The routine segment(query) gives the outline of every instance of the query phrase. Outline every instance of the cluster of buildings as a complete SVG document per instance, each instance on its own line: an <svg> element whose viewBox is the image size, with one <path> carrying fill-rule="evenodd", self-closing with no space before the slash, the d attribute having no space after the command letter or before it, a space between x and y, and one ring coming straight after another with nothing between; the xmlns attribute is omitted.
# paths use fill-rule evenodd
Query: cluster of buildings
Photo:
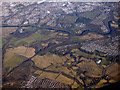
<svg viewBox="0 0 120 90"><path fill-rule="evenodd" d="M86 26L86 24L84 23L78 23L74 25L81 27L82 28Z"/></svg>
<svg viewBox="0 0 120 90"><path fill-rule="evenodd" d="M27 88L33 88L33 85L32 84L37 78L33 76L31 76L29 80L25 86Z"/></svg>
<svg viewBox="0 0 120 90"><path fill-rule="evenodd" d="M74 12L84 12L93 10L95 7L101 5L101 4L86 3L82 4L78 2L79 3L75 2L74 3L68 2L56 2L58 3L53 2L49 3L50 2L43 2L45 3L39 2L40 3L36 2L15 2L11 3L9 2L5 2L3 3L2 4L2 12L3 20L3 24L14 25L18 25L22 23L28 24L28 22L31 23L36 23L40 20L38 19L46 19L44 18L49 17L53 18L54 17L58 17L62 15L63 14L70 14Z"/></svg>
<svg viewBox="0 0 120 90"><path fill-rule="evenodd" d="M105 5L106 6L103 5L100 11L102 12L101 15L97 16L92 22L91 20L91 24L101 25L101 30L105 33L107 33L109 31L107 27L105 26L103 21L109 16L111 15L110 12L111 11L116 8L112 8L116 5L110 5L112 6L107 5L109 6Z"/></svg>
<svg viewBox="0 0 120 90"><path fill-rule="evenodd" d="M104 41L103 40L99 40L95 41L88 43L85 44L80 48L89 52L94 52L96 50L100 52L106 53L103 55L107 56L105 55L116 56L118 55L118 53L119 48L118 45L119 45L118 42L119 41L114 41L110 43L108 44L110 45L104 45Z"/></svg>
<svg viewBox="0 0 120 90"><path fill-rule="evenodd" d="M75 46L79 45L77 44L69 44L71 45L67 45L56 47L56 49L57 51L62 50Z"/></svg>
<svg viewBox="0 0 120 90"><path fill-rule="evenodd" d="M84 12L91 11L96 7L90 4L88 5L89 4L86 5L81 5L83 6L79 5L78 4L79 8L76 10L79 12Z"/></svg>
<svg viewBox="0 0 120 90"><path fill-rule="evenodd" d="M68 89L70 88L66 85L60 82L55 81L47 78L43 79L40 79L33 76L29 77L29 79L25 85L21 87L24 88L45 88L43 89L48 88L61 88Z"/></svg>

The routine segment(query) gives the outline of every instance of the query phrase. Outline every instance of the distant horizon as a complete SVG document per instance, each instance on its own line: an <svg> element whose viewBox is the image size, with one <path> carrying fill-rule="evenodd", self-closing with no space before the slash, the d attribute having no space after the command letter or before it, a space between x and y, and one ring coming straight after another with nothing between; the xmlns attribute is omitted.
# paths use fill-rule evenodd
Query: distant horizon
<svg viewBox="0 0 120 90"><path fill-rule="evenodd" d="M41 2L39 1L48 2L67 2L65 1L70 2L119 2L119 0L83 0L85 1L81 0L25 0L27 1L21 0L3 0L0 2Z"/></svg>

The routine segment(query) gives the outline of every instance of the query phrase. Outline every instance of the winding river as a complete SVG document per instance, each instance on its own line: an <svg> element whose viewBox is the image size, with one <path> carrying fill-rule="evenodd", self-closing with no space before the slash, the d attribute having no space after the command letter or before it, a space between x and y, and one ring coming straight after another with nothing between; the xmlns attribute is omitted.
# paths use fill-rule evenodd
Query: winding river
<svg viewBox="0 0 120 90"><path fill-rule="evenodd" d="M39 27L32 25L25 25L21 26L15 25L12 26L8 25L4 25L1 27L35 27L41 29L46 29L53 30L57 32L63 32L68 34L72 34L70 31L57 29L49 27ZM111 34L113 30L112 29L110 23L112 23L112 21L110 21L108 22L109 32L105 33L98 33L97 31L97 34L106 35L107 35ZM76 34L77 36L81 36L89 33L90 32L96 32L94 31L89 30L85 30L80 34Z"/></svg>

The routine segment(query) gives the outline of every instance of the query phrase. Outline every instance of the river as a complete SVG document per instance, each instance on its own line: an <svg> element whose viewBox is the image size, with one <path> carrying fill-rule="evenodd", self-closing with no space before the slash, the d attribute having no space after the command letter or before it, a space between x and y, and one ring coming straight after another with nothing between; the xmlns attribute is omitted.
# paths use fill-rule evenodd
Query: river
<svg viewBox="0 0 120 90"><path fill-rule="evenodd" d="M12 26L8 25L4 25L1 27L35 27L40 29L44 29L55 30L57 32L63 32L69 34L73 34L72 32L65 30L63 30L61 29L62 30L54 28L50 27L40 27L32 25L25 25L21 26L15 25ZM113 30L112 29L110 23L113 21L110 21L108 22L109 32L105 33L100 33L96 32L98 34L104 35L108 35L112 33ZM84 30L81 34L76 34L74 35L81 36L87 34L90 32L95 32L95 31L88 30Z"/></svg>

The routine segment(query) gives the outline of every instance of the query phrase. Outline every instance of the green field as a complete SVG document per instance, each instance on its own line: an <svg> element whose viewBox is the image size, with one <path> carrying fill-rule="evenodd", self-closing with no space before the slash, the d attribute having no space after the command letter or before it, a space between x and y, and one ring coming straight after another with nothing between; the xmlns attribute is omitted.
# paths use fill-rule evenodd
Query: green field
<svg viewBox="0 0 120 90"><path fill-rule="evenodd" d="M24 27L22 28L32 32L36 32L38 29L35 27Z"/></svg>
<svg viewBox="0 0 120 90"><path fill-rule="evenodd" d="M102 60L101 64L104 65L108 63L109 62L107 62L105 57L100 57L102 56L96 55L95 51L93 54L88 54L77 49L72 49L71 53L72 51L74 56L75 54L76 57L81 56L85 57L86 58L92 58L92 59L96 58L97 59L102 58Z"/></svg>
<svg viewBox="0 0 120 90"><path fill-rule="evenodd" d="M8 51L7 51L4 56L4 65L3 63L4 67L5 68L9 71L20 64L21 63L28 58L25 57L20 55L18 55L12 52Z"/></svg>
<svg viewBox="0 0 120 90"><path fill-rule="evenodd" d="M93 10L91 13L91 11L89 12L85 12L78 15L81 17L88 18L89 19L93 19L97 16L100 15L101 11L97 10Z"/></svg>
<svg viewBox="0 0 120 90"><path fill-rule="evenodd" d="M71 38L72 41L79 42L83 41L83 40L77 37L73 36Z"/></svg>
<svg viewBox="0 0 120 90"><path fill-rule="evenodd" d="M23 38L17 38L15 37L11 39L10 44L12 44L16 46L21 46L24 42L24 44L27 43L28 45L29 46L32 42L37 41L47 40L51 38L55 38L57 33L51 32L47 34L49 35L46 35L42 34L40 30L36 33L33 33L31 36Z"/></svg>
<svg viewBox="0 0 120 90"><path fill-rule="evenodd" d="M68 16L64 16L59 19L61 22L70 23L75 23L78 17L76 16L72 16L66 15Z"/></svg>

